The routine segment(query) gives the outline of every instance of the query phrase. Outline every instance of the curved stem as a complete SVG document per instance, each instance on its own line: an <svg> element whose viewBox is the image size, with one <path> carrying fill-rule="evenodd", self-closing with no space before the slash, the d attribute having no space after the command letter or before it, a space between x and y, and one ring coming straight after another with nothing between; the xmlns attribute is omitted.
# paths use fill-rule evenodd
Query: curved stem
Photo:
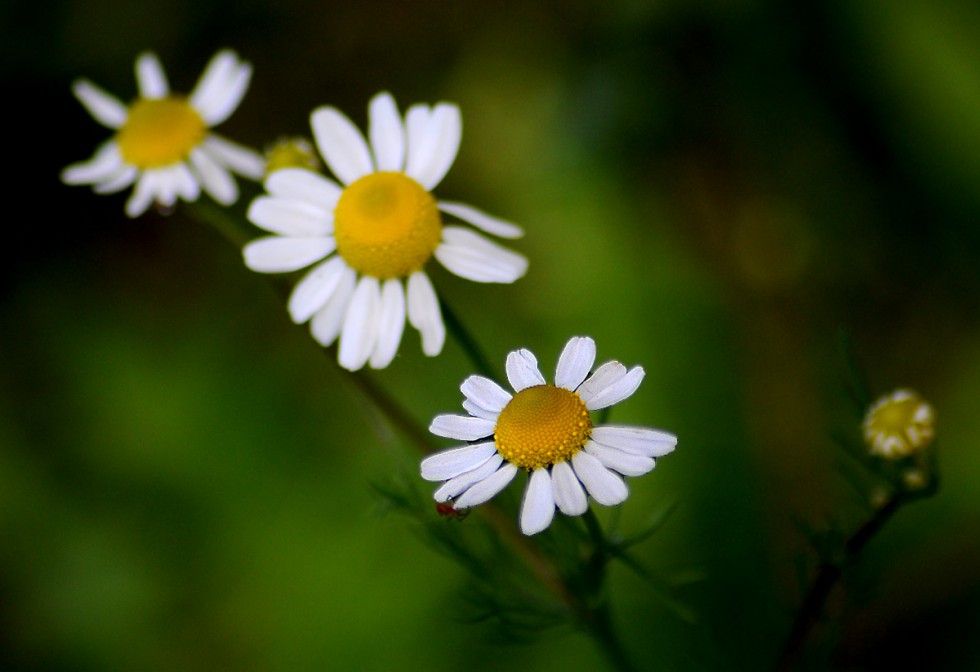
<svg viewBox="0 0 980 672"><path fill-rule="evenodd" d="M456 314L444 300L440 300L441 311L448 330L455 338L476 369L483 375L495 381L501 380L498 373L483 352L479 345Z"/></svg>

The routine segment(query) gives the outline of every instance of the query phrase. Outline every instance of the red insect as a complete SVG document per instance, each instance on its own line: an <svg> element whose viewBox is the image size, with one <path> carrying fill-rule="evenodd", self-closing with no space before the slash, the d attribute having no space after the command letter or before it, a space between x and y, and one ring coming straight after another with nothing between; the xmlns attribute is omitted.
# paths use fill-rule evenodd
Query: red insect
<svg viewBox="0 0 980 672"><path fill-rule="evenodd" d="M453 519L461 521L469 514L469 509L465 509L461 510L454 508L452 500L447 501L449 502L436 502L435 506L437 514L448 519Z"/></svg>

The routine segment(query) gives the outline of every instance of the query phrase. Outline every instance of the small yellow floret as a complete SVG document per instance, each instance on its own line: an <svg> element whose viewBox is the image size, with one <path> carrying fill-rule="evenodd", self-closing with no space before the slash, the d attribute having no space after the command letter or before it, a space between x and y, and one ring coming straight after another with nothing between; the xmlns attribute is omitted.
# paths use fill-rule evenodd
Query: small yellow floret
<svg viewBox="0 0 980 672"><path fill-rule="evenodd" d="M117 140L122 157L126 162L139 168L154 168L173 164L187 159L192 149L204 140L207 127L197 111L183 98L169 97L160 99L139 99L130 107L126 123L117 134Z"/></svg>
<svg viewBox="0 0 980 672"><path fill-rule="evenodd" d="M932 407L915 392L902 389L879 399L869 410L862 424L865 439L872 453L890 459L899 459L924 449L930 445L934 437L934 413Z"/></svg>
<svg viewBox="0 0 980 672"><path fill-rule="evenodd" d="M500 414L495 429L494 437L497 450L504 459L523 469L531 470L568 460L583 447L590 436L593 424L585 404L575 392L549 385L541 385L524 389L516 394Z"/></svg>
<svg viewBox="0 0 980 672"><path fill-rule="evenodd" d="M442 224L435 198L417 182L400 172L378 172L360 178L344 190L335 210L334 231L338 252L351 267L363 274L381 279L405 277L422 268L431 257L441 239Z"/></svg>

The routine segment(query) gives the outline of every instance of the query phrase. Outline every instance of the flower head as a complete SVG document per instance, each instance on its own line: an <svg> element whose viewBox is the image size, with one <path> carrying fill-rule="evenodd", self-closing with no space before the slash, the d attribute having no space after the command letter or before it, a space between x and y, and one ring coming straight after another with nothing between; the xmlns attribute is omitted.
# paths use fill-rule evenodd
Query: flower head
<svg viewBox="0 0 980 672"><path fill-rule="evenodd" d="M313 266L292 292L287 309L297 325L309 321L313 337L324 346L339 340L339 364L354 371L369 363L374 368L384 368L391 362L399 346L406 320L421 332L423 352L431 357L440 353L446 336L439 303L424 267L433 257L454 274L478 282L512 283L526 272L526 258L500 246L464 226L443 224L443 215L453 216L489 233L510 239L523 235L520 228L461 203L436 200L431 192L444 177L456 156L461 136L460 110L453 104L413 105L402 120L391 94L381 92L370 101L368 140L345 115L330 106L314 110L310 120L317 148L337 181L298 167L277 170L264 181L269 195L254 200L247 215L254 224L274 234L249 243L244 250L245 265L258 272L289 272Z"/></svg>
<svg viewBox="0 0 980 672"><path fill-rule="evenodd" d="M871 453L889 459L899 459L924 449L932 443L934 436L934 409L914 391L906 389L900 389L878 399L869 409L862 424L863 434Z"/></svg>
<svg viewBox="0 0 980 672"><path fill-rule="evenodd" d="M128 107L118 99L84 78L73 83L73 93L98 122L116 131L115 136L101 145L90 160L66 167L60 176L66 184L92 184L96 193L116 193L136 183L125 209L128 216L135 217L143 213L155 202L164 207L172 207L178 197L190 202L197 200L202 188L220 204L229 205L237 201L238 189L230 171L257 180L262 178L265 162L258 153L227 140L208 130L225 121L238 106L247 90L252 68L229 49L214 55L189 98L172 94L162 66L154 53L144 53L136 60L136 75L140 96Z"/></svg>
<svg viewBox="0 0 980 672"><path fill-rule="evenodd" d="M465 398L462 405L469 415L440 415L435 418L429 430L436 435L472 443L432 455L421 462L421 475L426 480L444 482L433 494L437 502L451 501L457 511L484 503L501 491L521 469L529 473L520 513L520 527L529 536L549 527L556 508L573 517L587 511L589 496L601 505L611 506L624 502L630 492L623 476L639 476L655 468L655 459L673 451L677 441L674 435L658 430L629 426L595 425L589 413L623 401L634 393L645 375L642 367L627 368L615 360L602 365L589 377L596 356L595 342L589 337L572 337L558 360L554 386L546 383L531 352L521 349L508 354L505 373L516 394L510 394L489 378L473 375L460 386Z"/></svg>

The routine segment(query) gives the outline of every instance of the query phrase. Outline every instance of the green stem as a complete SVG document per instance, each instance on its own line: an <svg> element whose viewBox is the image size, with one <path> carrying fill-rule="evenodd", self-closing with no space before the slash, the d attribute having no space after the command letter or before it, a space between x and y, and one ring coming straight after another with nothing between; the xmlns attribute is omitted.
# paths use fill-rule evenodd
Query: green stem
<svg viewBox="0 0 980 672"><path fill-rule="evenodd" d="M441 311L448 330L453 336L478 371L483 375L495 381L501 380L498 373L473 337L456 314L444 300L440 300Z"/></svg>

